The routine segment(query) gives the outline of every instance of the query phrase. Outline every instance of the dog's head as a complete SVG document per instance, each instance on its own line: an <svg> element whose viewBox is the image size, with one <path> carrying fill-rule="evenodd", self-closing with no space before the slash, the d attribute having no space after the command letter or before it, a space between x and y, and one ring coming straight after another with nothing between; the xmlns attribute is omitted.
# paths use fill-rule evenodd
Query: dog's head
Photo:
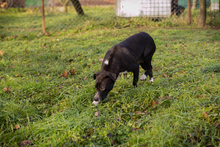
<svg viewBox="0 0 220 147"><path fill-rule="evenodd" d="M116 80L116 74L109 72L105 71L102 71L95 73L93 76L94 79L96 79L95 86L97 92L96 93L94 97L94 99L93 104L97 105L98 104L107 97L107 96L109 92L110 91L111 91Z"/></svg>

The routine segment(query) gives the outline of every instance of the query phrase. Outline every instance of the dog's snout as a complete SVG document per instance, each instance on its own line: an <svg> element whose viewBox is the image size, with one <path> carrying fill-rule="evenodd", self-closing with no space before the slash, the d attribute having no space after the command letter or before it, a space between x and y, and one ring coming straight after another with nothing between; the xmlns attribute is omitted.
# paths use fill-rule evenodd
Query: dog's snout
<svg viewBox="0 0 220 147"><path fill-rule="evenodd" d="M99 95L97 91L94 97L94 101L100 101Z"/></svg>
<svg viewBox="0 0 220 147"><path fill-rule="evenodd" d="M99 98L98 97L94 97L94 101L99 101Z"/></svg>
<svg viewBox="0 0 220 147"><path fill-rule="evenodd" d="M97 92L94 97L94 100L92 104L94 104L96 107L100 102L99 96L98 92Z"/></svg>

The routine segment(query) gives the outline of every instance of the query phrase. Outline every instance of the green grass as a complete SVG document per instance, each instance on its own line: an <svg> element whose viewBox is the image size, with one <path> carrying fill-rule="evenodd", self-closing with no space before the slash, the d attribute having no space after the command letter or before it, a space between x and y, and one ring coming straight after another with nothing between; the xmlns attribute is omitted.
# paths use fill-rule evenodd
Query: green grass
<svg viewBox="0 0 220 147"><path fill-rule="evenodd" d="M0 52L4 51L3 56L0 56L0 146L17 146L22 140L29 140L36 146L153 146L220 146L220 53L220 30L199 29L194 25L186 27L180 24L173 29L169 26L162 28L167 19L160 22L149 22L151 26L133 25L127 28L122 28L130 21L137 21L141 18L117 19L118 28L115 24L101 25L101 21L107 24L108 19L99 21L93 20L86 22L93 25L90 29L87 25L82 29L70 29L57 33L53 33L49 36L36 35L32 33L24 35L2 37L0 45ZM132 73L125 77L121 76L117 81L113 89L106 100L97 107L91 105L95 92L93 74L100 70L101 64L99 59L104 57L106 51L115 44L140 31L148 32L154 38L157 48L152 62L155 81L153 85L146 81L139 81L137 89L132 87ZM65 70L69 73L68 77L62 76ZM101 113L97 118L94 114L97 110ZM10 34L16 34L17 30L12 30ZM75 70L74 74L70 74L71 69ZM19 14L20 18L27 13ZM11 17L16 14L7 14ZM16 124L21 127L16 129ZM22 27L18 24L18 30ZM141 68L140 74L144 72Z"/></svg>

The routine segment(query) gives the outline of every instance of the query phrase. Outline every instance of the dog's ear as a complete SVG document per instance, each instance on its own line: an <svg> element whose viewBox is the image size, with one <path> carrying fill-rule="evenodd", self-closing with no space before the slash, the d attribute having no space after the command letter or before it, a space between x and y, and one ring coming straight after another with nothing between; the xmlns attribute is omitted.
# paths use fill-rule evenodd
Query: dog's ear
<svg viewBox="0 0 220 147"><path fill-rule="evenodd" d="M117 78L116 75L117 74L112 73L108 73L108 75L107 76L112 80L115 82Z"/></svg>
<svg viewBox="0 0 220 147"><path fill-rule="evenodd" d="M100 74L100 70L99 72L95 73L93 76L94 79L96 79L96 77Z"/></svg>

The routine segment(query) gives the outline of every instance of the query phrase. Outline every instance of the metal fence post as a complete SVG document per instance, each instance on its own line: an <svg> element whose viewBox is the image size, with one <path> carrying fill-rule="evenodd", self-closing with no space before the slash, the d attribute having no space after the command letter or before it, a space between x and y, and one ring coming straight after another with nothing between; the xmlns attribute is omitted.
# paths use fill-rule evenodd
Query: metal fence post
<svg viewBox="0 0 220 147"><path fill-rule="evenodd" d="M42 0L42 23L43 33L44 35L46 31L45 30L45 18L44 5L44 0Z"/></svg>

